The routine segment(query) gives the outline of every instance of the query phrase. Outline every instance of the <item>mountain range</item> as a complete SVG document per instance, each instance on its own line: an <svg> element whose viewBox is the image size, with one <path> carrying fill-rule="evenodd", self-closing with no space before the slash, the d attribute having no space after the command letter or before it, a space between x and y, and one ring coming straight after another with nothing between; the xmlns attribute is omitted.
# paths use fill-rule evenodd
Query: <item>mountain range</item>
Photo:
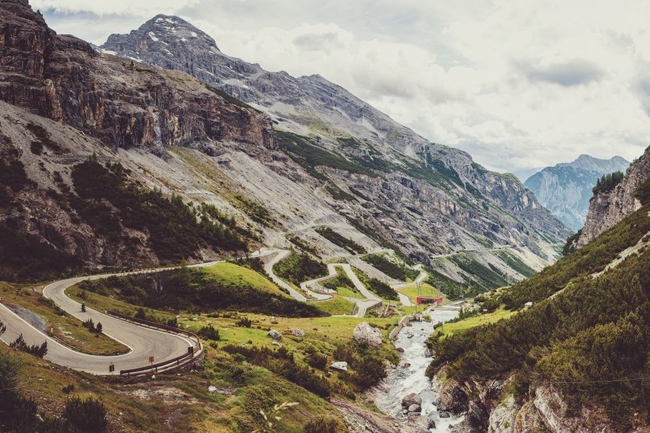
<svg viewBox="0 0 650 433"><path fill-rule="evenodd" d="M57 35L21 0L3 2L3 28L12 37L5 39L0 100L7 101L5 121L24 126L7 130L7 151L23 166L31 187L13 191L12 203L19 203L30 212L3 213L2 223L90 266L157 263L170 258L155 251L151 230L141 225L112 221L113 242L107 238L106 229L79 207L68 217L76 201L74 167L94 153L100 164L121 164L126 180L169 196L176 194L193 207L205 203L236 223L250 245L312 245L322 258L348 254L346 250L319 235L314 229L325 226L371 250L391 249L405 257L433 266L449 285L466 285L470 280L481 290L518 280L557 259L557 248L571 232L553 218L513 176L489 172L460 150L429 142L341 88L317 76L294 78L285 73L271 73L221 53L211 38L177 17L158 16L127 36L111 36L101 52L75 37ZM223 250L207 245L185 255L192 260L212 258ZM34 140L46 142L45 153L26 150ZM113 201L108 213L114 218L126 211ZM194 73L205 82L177 70L164 69L160 66ZM105 53L112 48L123 59ZM480 275L469 275L474 268L481 269Z"/></svg>
<svg viewBox="0 0 650 433"><path fill-rule="evenodd" d="M160 272L147 272L82 282L68 293L76 315L119 307L121 316L176 332L193 329L205 343L192 371L150 374L106 379L65 368L21 351L0 350L0 430L73 431L73 425L99 421L100 428L77 428L88 432L108 429L185 431L189 428L249 431L288 427L284 431L422 431L433 427L417 394L402 397L396 419L353 405L359 394L383 380L389 362L400 372L414 366L400 363L400 351L384 337L409 325L402 317L414 310L375 299L381 310L362 319L348 316L357 278L395 295L388 273L399 270L402 290L419 297L424 277L450 297L475 296L475 308L462 310L461 321L436 327L423 354L433 386L422 391L438 422L455 417L454 431L530 432L646 431L648 427L650 320L650 148L622 174L602 177L594 185L584 228L572 237L561 260L558 251L570 232L512 175L491 172L475 163L467 153L427 140L320 76L298 77L271 72L221 53L213 39L179 18L159 15L128 35L113 35L101 49L69 35L56 35L26 0L0 0L0 288L3 316L21 313L20 323L92 353L110 339L115 346L101 347L107 357L130 349L105 335L112 331L74 318L38 291L43 281L86 273L172 264ZM265 271L294 292L308 277L340 295L335 300L301 302L262 276ZM592 170L596 162L582 156L571 170ZM347 271L320 278L334 259ZM182 265L228 258L204 270ZM277 255L263 264L264 253L278 253L274 246L294 249ZM343 318L334 316L328 309L347 309ZM28 347L26 351L46 352L47 346ZM426 264L409 269L403 262Z"/></svg>
<svg viewBox="0 0 650 433"><path fill-rule="evenodd" d="M181 70L269 115L281 137L280 148L296 162L306 166L322 189L339 188L353 200L339 200L333 205L338 213L355 222L352 228L380 236L379 245L393 245L403 252L431 265L456 281L468 281L467 262L476 263L489 273L498 268L499 278L516 279L522 274L505 261L524 261L534 269L556 257L550 245L562 241L569 231L552 219L514 177L486 171L464 152L428 141L338 86L317 75L295 78L284 72L268 72L256 64L251 64L222 53L212 38L179 17L158 15L127 35L111 35L101 48L103 52L168 69ZM343 173L334 161L339 157L371 170L387 180L380 185L360 173ZM312 242L321 243L308 227L300 227L298 233ZM337 229L356 239L360 236L338 221ZM463 251L463 258L439 259L434 257ZM301 146L291 146L288 133L300 136ZM505 246L518 247L498 255L489 250ZM304 152L319 153L318 158L305 156ZM480 284L486 286L495 285L479 278ZM317 164L319 175L312 171L312 164ZM533 251L532 257L517 248ZM331 198L343 197L340 193Z"/></svg>
<svg viewBox="0 0 650 433"><path fill-rule="evenodd" d="M594 158L588 155L580 155L576 160L570 163L562 163L552 167L545 168L526 179L524 183L525 187L534 193L539 202L568 227L575 231L580 230L585 222L589 205L589 201L593 195L592 189L600 178L604 175L619 171L625 172L630 163L621 157L614 157L608 160Z"/></svg>

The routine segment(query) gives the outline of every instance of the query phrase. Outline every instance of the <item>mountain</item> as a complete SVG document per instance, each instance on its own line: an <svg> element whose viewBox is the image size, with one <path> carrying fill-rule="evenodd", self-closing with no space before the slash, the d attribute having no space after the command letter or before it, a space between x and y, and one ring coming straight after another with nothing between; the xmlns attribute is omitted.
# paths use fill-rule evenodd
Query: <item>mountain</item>
<svg viewBox="0 0 650 433"><path fill-rule="evenodd" d="M514 432L540 431L615 432L647 430L650 423L647 410L647 386L650 333L650 275L647 264L650 258L650 155L650 148L640 159L633 163L622 180L602 182L591 202L586 233L594 238L571 254L527 280L485 296L481 308L508 319L445 337L446 325L428 342L435 355L428 372L432 376L439 410L465 414L465 423L475 431ZM596 231L592 232L589 223L601 220Z"/></svg>
<svg viewBox="0 0 650 433"><path fill-rule="evenodd" d="M547 167L528 178L524 183L525 187L532 191L543 206L550 210L553 215L574 231L580 230L584 224L589 206L589 201L593 194L592 189L603 175L619 171L624 171L629 166L629 162L620 157L614 157L608 160L594 158L587 155L580 155L578 159L570 163L564 163L551 167Z"/></svg>
<svg viewBox="0 0 650 433"><path fill-rule="evenodd" d="M284 73L269 73L220 53L213 40L176 18L157 16L146 31L133 34L170 53L197 43L181 62L190 70L202 70L205 57L210 74L229 74L224 89L234 91L234 75L262 99L261 103L246 102L186 74L96 52L89 44L73 37L56 35L25 1L4 1L0 16L3 38L0 99L7 102L5 164L13 164L25 181L19 189L6 189L8 203L0 221L9 232L28 235L30 241L84 262L85 267L157 264L181 259L200 260L255 245L309 246L323 258L349 254L314 230L326 225L372 252L389 248L406 257L436 267L440 283L460 290L471 281L476 292L518 280L555 260L558 246L569 234L514 177L486 171L466 153L429 142L320 76L296 79ZM158 211L132 206L155 188L158 201L176 195L176 203L160 202ZM152 215L171 215L175 205L184 210L185 222L157 221ZM193 233L187 239L200 239L197 244L160 240L169 234L186 231ZM93 170L98 171L104 187L85 191ZM196 227L190 214L219 228ZM111 196L110 184L130 193ZM141 54L157 52L142 41ZM242 238L228 245L233 231ZM217 232L224 242L212 245ZM168 228L188 223L181 231Z"/></svg>
<svg viewBox="0 0 650 433"><path fill-rule="evenodd" d="M589 203L589 211L583 228L577 241L577 246L584 246L599 235L617 224L626 217L636 211L642 206L642 202L637 192L644 186L646 181L650 176L650 156L647 148L645 153L630 166L623 178L616 179L612 182L600 186Z"/></svg>
<svg viewBox="0 0 650 433"><path fill-rule="evenodd" d="M208 259L246 249L256 235L215 211L200 224L196 221L198 210L190 210L185 203L168 199L174 193L187 193L188 184L173 177L181 175L172 162L163 160L171 146L184 144L188 150L215 142L226 143L233 149L247 148L253 154L257 148L270 150L277 148L270 118L243 104L234 104L196 79L176 71L165 71L142 65L132 65L112 56L100 55L85 42L70 36L59 36L49 29L40 14L34 13L26 1L3 1L0 13L0 81L0 109L0 230L4 238L0 250L3 279L42 278L50 271L62 271L80 267L125 266Z"/></svg>
<svg viewBox="0 0 650 433"><path fill-rule="evenodd" d="M127 35L111 35L101 48L103 52L164 68L184 71L197 77L209 85L262 111L273 119L280 149L289 159L303 167L302 184L309 182L341 218L316 216L298 226L285 224L285 228L310 243L323 244L311 228L326 222L353 239L370 238L379 245L397 249L438 269L443 275L457 282L466 282L472 279L469 268L477 267L501 282L520 279L523 269L539 269L557 256L553 244L565 238L570 232L555 220L514 177L487 171L464 152L428 141L338 86L317 75L295 78L284 72L272 72L222 53L212 38L178 17L158 15ZM462 253L464 257L441 261L437 256ZM495 286L484 278L478 278L482 287ZM528 263L525 267L513 267L513 261ZM505 253L500 250L505 247L513 247ZM266 200L259 193L255 200ZM277 172L282 169L276 164L273 169ZM299 202L291 207L301 207L307 212Z"/></svg>

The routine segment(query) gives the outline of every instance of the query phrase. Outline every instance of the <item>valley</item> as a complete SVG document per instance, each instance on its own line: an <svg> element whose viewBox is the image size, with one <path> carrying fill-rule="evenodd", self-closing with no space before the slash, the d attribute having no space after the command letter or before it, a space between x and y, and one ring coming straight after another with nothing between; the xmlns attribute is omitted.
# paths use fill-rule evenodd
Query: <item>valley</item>
<svg viewBox="0 0 650 433"><path fill-rule="evenodd" d="M461 149L428 140L323 76L273 72L222 52L214 38L180 17L158 14L128 34L112 34L101 47L54 31L27 0L0 0L0 340L0 432L195 432L378 433L471 432L516 433L532 431L621 432L647 430L650 422L648 378L650 330L650 275L647 267L650 238L650 148L628 166L623 159L599 160L583 155L572 163L544 169L524 185L512 174L489 171Z"/></svg>

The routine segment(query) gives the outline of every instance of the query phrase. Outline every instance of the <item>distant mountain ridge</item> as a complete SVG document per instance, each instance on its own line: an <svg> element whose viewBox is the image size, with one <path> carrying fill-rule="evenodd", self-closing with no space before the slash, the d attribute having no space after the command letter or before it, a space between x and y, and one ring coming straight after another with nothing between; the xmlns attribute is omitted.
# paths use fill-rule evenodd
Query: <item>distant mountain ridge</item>
<svg viewBox="0 0 650 433"><path fill-rule="evenodd" d="M608 160L595 158L584 154L571 163L562 163L552 167L547 167L528 178L524 183L525 187L532 191L543 206L550 210L552 214L574 231L580 230L584 224L592 195L592 189L596 183L603 175L619 171L625 171L630 163L621 157L616 156Z"/></svg>

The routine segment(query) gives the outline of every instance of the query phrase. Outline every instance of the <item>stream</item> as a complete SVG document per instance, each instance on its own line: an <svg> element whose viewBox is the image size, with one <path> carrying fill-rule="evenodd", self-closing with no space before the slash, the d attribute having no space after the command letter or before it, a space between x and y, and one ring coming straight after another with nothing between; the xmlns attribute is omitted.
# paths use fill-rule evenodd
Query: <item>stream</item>
<svg viewBox="0 0 650 433"><path fill-rule="evenodd" d="M401 401L404 396L413 393L419 394L422 399L422 417L426 417L434 421L436 427L429 430L431 432L449 432L452 426L461 422L463 418L457 417L441 418L433 402L434 396L431 390L431 383L425 372L432 358L426 356L426 347L424 343L432 332L434 324L447 321L457 317L460 308L451 306L443 306L424 313L432 318L432 322L412 322L410 326L404 327L395 341L395 346L405 350L401 355L401 361L398 367L389 371L381 391L375 394L375 404L382 411L400 421L404 421L405 417L402 413Z"/></svg>

